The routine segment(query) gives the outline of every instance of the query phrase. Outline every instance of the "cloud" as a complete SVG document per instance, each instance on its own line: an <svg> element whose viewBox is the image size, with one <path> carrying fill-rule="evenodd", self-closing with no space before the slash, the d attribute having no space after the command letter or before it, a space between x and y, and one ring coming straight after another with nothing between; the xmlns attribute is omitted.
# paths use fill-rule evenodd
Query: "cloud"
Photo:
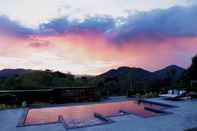
<svg viewBox="0 0 197 131"><path fill-rule="evenodd" d="M102 32L106 37L110 39L114 42L119 42L117 43L147 39L150 40L161 40L165 39L169 37L192 37L197 36L197 6L190 6L188 7L173 7L168 9L162 10L158 9L146 12L139 12L135 14L130 15L127 17L121 19L119 18L112 18L108 16L102 16L88 17L82 21L74 20L70 20L67 18L63 18L55 19L46 24L42 24L40 27L41 32L56 33L74 33L89 32L90 34L96 32ZM118 25L120 21L121 25Z"/></svg>
<svg viewBox="0 0 197 131"><path fill-rule="evenodd" d="M70 20L66 17L55 19L47 23L43 24L40 25L40 33L50 33L48 34L55 33L55 34L58 33L58 34L65 33L71 33L88 32L94 32L92 31L99 32L105 32L110 29L113 29L115 24L114 19L108 16L96 16L92 17L88 17L85 19L81 21L79 20Z"/></svg>
<svg viewBox="0 0 197 131"><path fill-rule="evenodd" d="M0 16L0 33L2 33L12 35L19 37L28 37L30 35L34 34L34 33L33 29L28 28L21 25L15 21L10 20L8 17L4 16Z"/></svg>
<svg viewBox="0 0 197 131"><path fill-rule="evenodd" d="M114 30L113 32L115 32L114 39L117 41L123 41L136 40L140 38L138 37L144 37L148 39L156 39L154 40L162 39L168 37L190 37L197 36L197 6L191 6L189 7L174 7L164 10L158 10L160 9L150 11L148 12L140 12L134 15L131 15L127 17L124 24L120 27Z"/></svg>
<svg viewBox="0 0 197 131"><path fill-rule="evenodd" d="M50 46L50 42L46 41L40 42L41 41L37 42L30 43L30 47L37 48L45 48Z"/></svg>
<svg viewBox="0 0 197 131"><path fill-rule="evenodd" d="M113 18L110 16L97 16L87 17L83 20L75 19L69 19L68 17L64 17L53 19L45 23L40 24L39 29L33 29L25 27L14 21L12 21L8 18L4 16L0 17L0 29L14 35L25 37L32 35L60 35L73 34L82 35L82 36L86 34L91 35L95 35L98 33L102 34L107 40L111 40L111 43L129 43L129 41L152 40L162 41L168 38L175 37L193 37L197 36L197 6L193 5L192 6L182 7L173 7L166 9L158 9L145 12L140 12L133 14L128 15L127 17L121 18Z"/></svg>

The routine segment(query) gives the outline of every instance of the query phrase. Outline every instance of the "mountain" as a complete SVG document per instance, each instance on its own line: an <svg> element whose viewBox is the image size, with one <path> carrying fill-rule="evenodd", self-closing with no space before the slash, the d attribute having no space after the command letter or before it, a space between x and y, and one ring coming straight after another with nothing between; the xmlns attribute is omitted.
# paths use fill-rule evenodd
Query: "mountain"
<svg viewBox="0 0 197 131"><path fill-rule="evenodd" d="M110 70L100 75L93 77L85 77L87 76L76 77L71 74L66 74L59 72L55 72L48 70L44 71L38 70L14 69L8 69L0 70L0 89L4 90L13 89L19 90L20 89L45 89L51 87L56 87L87 86L88 84L92 86L99 87L98 89L103 96L110 95L123 95L127 92L130 87L134 88L139 91L140 90L144 92L146 90L157 90L163 86L169 86L172 78L172 73L174 72L176 78L178 78L182 75L185 70L180 67L172 65L158 71L152 72L145 70L141 68L131 67L122 67L115 69ZM10 77L12 76L18 76L16 77Z"/></svg>
<svg viewBox="0 0 197 131"><path fill-rule="evenodd" d="M129 91L127 90L131 87L136 87L140 90L144 90L145 85L146 86L150 87L150 86L153 82L155 80L154 75L154 73L148 71L141 68L131 67L121 67L119 68L110 70L102 74L95 77L96 82L97 81L100 92L103 96L110 95L125 95L125 93Z"/></svg>
<svg viewBox="0 0 197 131"><path fill-rule="evenodd" d="M171 65L169 66L168 66L160 70L153 72L157 78L158 79L165 79L173 76L171 75L174 75L175 79L179 79L183 74L185 71L185 69L176 65Z"/></svg>
<svg viewBox="0 0 197 131"><path fill-rule="evenodd" d="M29 70L25 69L2 69L4 70L0 70L0 77L6 77L10 76L21 75L31 72L32 70L27 69Z"/></svg>
<svg viewBox="0 0 197 131"><path fill-rule="evenodd" d="M171 65L163 69L153 72L148 71L141 68L131 67L125 67L127 66L120 67L117 69L112 69L104 73L97 76L96 75L96 79L111 78L124 77L122 76L126 77L130 76L134 79L145 80L156 79L154 78L163 79L169 77L170 73L173 71L175 71L175 77L178 78L182 75L185 70L185 69L175 65ZM4 70L0 70L0 77L4 77L18 75L22 75L31 72L35 70L27 69L2 69Z"/></svg>
<svg viewBox="0 0 197 131"><path fill-rule="evenodd" d="M132 79L139 80L150 80L154 78L154 73L148 71L140 68L132 67L121 67L117 69L113 69L106 72L102 74L97 76L96 78L99 79L113 78L126 77L131 77Z"/></svg>
<svg viewBox="0 0 197 131"><path fill-rule="evenodd" d="M159 80L171 77L170 75L174 72L174 75L176 79L180 78L184 72L185 70L185 69L175 65L171 65L167 67L157 71L153 72L148 71L140 68L132 67L121 67L117 69L113 69L106 72L100 75L96 76L97 79L115 78L123 77L128 76L132 77L132 79L141 80Z"/></svg>
<svg viewBox="0 0 197 131"><path fill-rule="evenodd" d="M0 90L21 90L40 89L47 89L57 87L67 87L78 86L78 85L82 86L85 81L87 84L87 80L86 79L74 78L74 76L72 74L59 72L60 71L42 70L37 70L19 69L5 69L0 71Z"/></svg>

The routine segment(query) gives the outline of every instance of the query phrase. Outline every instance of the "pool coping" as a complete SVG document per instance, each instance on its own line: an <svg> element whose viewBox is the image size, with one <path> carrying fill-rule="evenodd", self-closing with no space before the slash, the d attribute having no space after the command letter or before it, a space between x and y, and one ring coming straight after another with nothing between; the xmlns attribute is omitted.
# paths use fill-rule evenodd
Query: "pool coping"
<svg viewBox="0 0 197 131"><path fill-rule="evenodd" d="M169 108L178 108L178 106L176 105L177 106L168 104L161 102L157 102L149 100L141 100L142 102L147 103L159 105Z"/></svg>
<svg viewBox="0 0 197 131"><path fill-rule="evenodd" d="M67 129L74 129L81 128L90 127L102 125L111 124L115 122L115 121L112 120L107 117L104 116L98 113L96 113L94 114L96 118L101 120L102 122L103 120L103 123L99 123L91 125L84 125L72 127L64 127ZM64 120L64 124L67 124L65 122Z"/></svg>
<svg viewBox="0 0 197 131"><path fill-rule="evenodd" d="M34 104L29 106L29 108L49 108L52 107L50 108L54 107L69 106L78 106L92 104L98 104L109 103L110 102L111 103L116 102L127 101L134 100L132 101L137 101L137 100L132 98L128 98L124 100L119 100L105 101L93 102L89 102L75 103L70 103L56 104Z"/></svg>
<svg viewBox="0 0 197 131"><path fill-rule="evenodd" d="M106 116L110 118L124 116L132 115L137 117L146 119L156 117L167 115L174 114L172 112L161 110L157 110L163 112L161 113L157 113L160 115L150 116L144 116L140 115L137 113L124 110L120 110L120 111L126 113L124 115L120 115L108 116ZM156 112L152 110L153 111L149 110L147 111L150 111L156 113ZM144 108L146 110L148 109ZM153 109L156 110L158 109Z"/></svg>
<svg viewBox="0 0 197 131"><path fill-rule="evenodd" d="M164 106L167 108L177 108L178 106L168 104L161 102L156 102L149 100L143 100L145 99L141 100L132 98L128 98L125 100L119 100L109 101L93 102L76 103L71 103L55 104L42 104L30 105L29 108L36 108L34 109L39 108L51 108L56 107L71 106L77 106L86 105L93 104L97 104L110 103L108 102L112 103L126 101L130 101L130 100L138 102L141 102L153 104Z"/></svg>
<svg viewBox="0 0 197 131"><path fill-rule="evenodd" d="M166 107L166 108L159 110L150 108L150 110L148 109L149 111L155 112L156 111L163 112L158 114L160 115L150 116L143 116L133 112L131 112L124 110L120 110L119 109L119 114L106 116L104 116L96 112L94 113L100 116L98 117L102 117L103 118L99 118L95 116L96 118L102 120L100 121L104 121L103 123L99 123L91 125L83 125L79 126L69 127L68 126L65 121L62 115L60 115L58 116L58 120L53 122L34 123L30 124L31 123L25 124L25 123L27 116L28 113L30 109L48 108L67 106L78 106L82 105L95 104L112 103L126 101L130 101L130 99L128 99L127 100L113 101L98 102L82 103L63 104L58 104L47 106L42 105L30 106L29 108L25 108L23 113L19 120L16 127L17 127L36 126L52 124L59 124L57 123L63 124L64 128L67 129L71 129L82 128L95 126L108 124L116 122L110 118L117 117L128 115L133 115L142 118L148 118L161 116L165 115L172 114L172 112L166 111L163 110L165 109L172 108L176 108L179 106L175 106L167 104L166 104L159 102L155 102L148 100L140 100L141 102L153 104L160 105ZM135 99L131 99L132 100L137 102L139 101ZM120 114L122 111L123 113L124 114ZM146 108L144 108L144 109L148 110Z"/></svg>
<svg viewBox="0 0 197 131"><path fill-rule="evenodd" d="M31 123L25 124L25 121L29 110L28 108L26 109L25 110L20 119L19 122L18 122L16 127L21 127L36 126L44 125L57 124L63 124L64 128L67 129L71 129L82 128L96 126L108 124L110 124L116 122L112 120L107 117L103 116L100 114L99 113L95 113L95 118L99 119L103 122L101 123L99 123L91 125L89 124L90 125L85 125L70 127L67 125L62 115L60 115L58 116L58 120L53 122L47 122L39 123L35 123L29 124Z"/></svg>
<svg viewBox="0 0 197 131"><path fill-rule="evenodd" d="M16 126L17 127L23 127L28 113L30 108L25 108Z"/></svg>

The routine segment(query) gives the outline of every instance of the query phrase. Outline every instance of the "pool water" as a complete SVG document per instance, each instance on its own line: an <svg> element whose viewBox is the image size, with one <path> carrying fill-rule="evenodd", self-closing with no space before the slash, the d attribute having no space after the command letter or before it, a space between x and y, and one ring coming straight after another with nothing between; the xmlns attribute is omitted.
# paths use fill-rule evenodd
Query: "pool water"
<svg viewBox="0 0 197 131"><path fill-rule="evenodd" d="M138 116L145 117L151 117L161 115L160 113L151 111L150 110L146 110L147 107L159 110L166 108L166 107L156 104L147 103L130 100L130 101L113 102L107 103L91 104L83 105L65 106L57 107L37 108L30 108L28 112L25 120L24 125L35 124L40 124L57 122L59 116L62 116L64 122L67 127L76 127L93 125L102 124L106 122L101 119L97 117L95 117L95 113L99 114L104 117L109 117L123 115L125 114L120 112L122 111L127 112Z"/></svg>

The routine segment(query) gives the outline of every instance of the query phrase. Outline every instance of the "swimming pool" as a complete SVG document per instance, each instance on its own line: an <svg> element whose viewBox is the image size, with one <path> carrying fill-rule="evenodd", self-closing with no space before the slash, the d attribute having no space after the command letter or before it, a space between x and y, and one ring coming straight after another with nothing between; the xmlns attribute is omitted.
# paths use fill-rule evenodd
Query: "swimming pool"
<svg viewBox="0 0 197 131"><path fill-rule="evenodd" d="M112 102L104 103L91 104L77 105L63 106L53 107L31 108L27 111L24 121L24 126L29 125L46 124L59 122L61 116L63 122L67 129L68 128L73 128L80 127L97 125L102 124L114 122L109 118L111 117L124 115L129 114L133 114L142 117L146 118L156 116L158 116L166 112L162 111L165 109L171 107L169 106L156 103L147 102L140 102L132 100L127 100L129 101Z"/></svg>

